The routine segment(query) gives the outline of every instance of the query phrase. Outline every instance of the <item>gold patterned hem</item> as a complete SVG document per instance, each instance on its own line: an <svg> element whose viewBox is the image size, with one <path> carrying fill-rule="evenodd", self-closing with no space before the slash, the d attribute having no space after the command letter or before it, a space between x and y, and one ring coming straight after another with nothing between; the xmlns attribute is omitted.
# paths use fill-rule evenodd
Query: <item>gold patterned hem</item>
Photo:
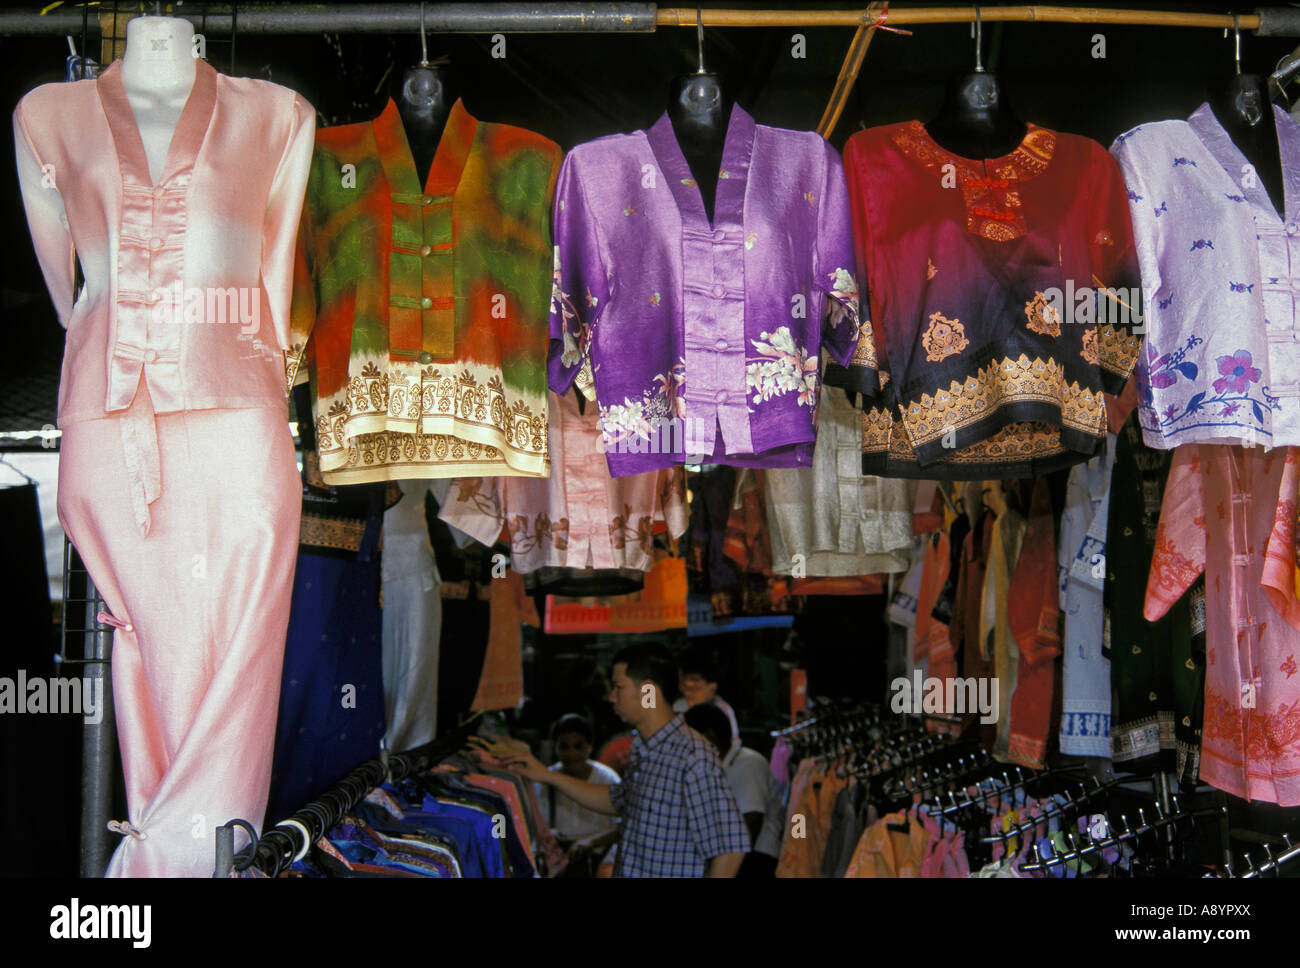
<svg viewBox="0 0 1300 968"><path fill-rule="evenodd" d="M337 451L321 455L321 472L326 482L333 485L363 483L391 480L460 477L550 477L550 464L548 455L539 456L512 454L493 446L447 434L408 434L389 431L381 433L362 434L352 438L346 451Z"/></svg>
<svg viewBox="0 0 1300 968"><path fill-rule="evenodd" d="M962 382L952 381L948 389L925 394L902 407L902 422L914 448L923 448L988 418L1005 406L1026 403L1046 404L1060 409L1059 426L1095 437L1104 437L1106 425L1106 415L1103 392L1091 391L1075 382L1067 383L1062 365L1051 359L1030 358L1022 353L1018 358L993 361Z"/></svg>
<svg viewBox="0 0 1300 968"><path fill-rule="evenodd" d="M925 466L936 469L955 466L976 468L1046 460L1064 455L1068 450L1061 441L1060 428L1051 424L1036 422L1014 422L1001 428L987 439L973 443ZM919 460L901 423L893 419L887 411L874 409L864 412L862 452L866 458L908 464L919 464Z"/></svg>
<svg viewBox="0 0 1300 968"><path fill-rule="evenodd" d="M304 546L326 548L356 552L360 549L366 526L366 519L330 518L304 512L301 517L299 544Z"/></svg>

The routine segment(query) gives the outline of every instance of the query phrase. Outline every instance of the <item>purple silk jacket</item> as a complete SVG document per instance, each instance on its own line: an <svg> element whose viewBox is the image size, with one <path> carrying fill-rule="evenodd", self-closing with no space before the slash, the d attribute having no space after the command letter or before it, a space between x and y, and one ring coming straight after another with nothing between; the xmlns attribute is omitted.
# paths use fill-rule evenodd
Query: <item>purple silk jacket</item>
<svg viewBox="0 0 1300 968"><path fill-rule="evenodd" d="M614 478L655 470L686 461L769 468L812 466L821 346L838 364L848 367L853 388L872 396L878 387L871 327L860 327L850 208L840 157L820 135L759 125L737 104L729 117L712 226L667 114L649 130L604 137L574 148L565 159L557 186L554 216L555 259L548 368L551 389L562 395L573 386L598 403L602 447Z"/></svg>

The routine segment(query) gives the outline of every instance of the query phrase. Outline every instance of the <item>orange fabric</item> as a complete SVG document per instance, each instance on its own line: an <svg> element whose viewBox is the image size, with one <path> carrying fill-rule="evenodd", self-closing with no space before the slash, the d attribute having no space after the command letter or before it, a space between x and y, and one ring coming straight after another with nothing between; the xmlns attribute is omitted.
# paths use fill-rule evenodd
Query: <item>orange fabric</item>
<svg viewBox="0 0 1300 968"><path fill-rule="evenodd" d="M870 575L793 579L790 586L790 595L880 595L885 593L884 575L875 574Z"/></svg>
<svg viewBox="0 0 1300 968"><path fill-rule="evenodd" d="M646 575L642 591L627 595L602 598L576 598L550 595L545 599L545 634L591 634L608 631L629 632L646 632L672 628L685 628L687 624L686 611L687 580L684 559L664 555Z"/></svg>
<svg viewBox="0 0 1300 968"><path fill-rule="evenodd" d="M794 796L796 791L792 787L791 810L787 820L785 835L776 873L776 877L820 877L823 858L830 831L836 798L849 782L837 773L838 762L829 767L814 765L806 772L804 768L810 761L804 760L796 777L796 784L802 776L807 782L799 791L798 801ZM795 825L801 815L803 824ZM804 836L795 836L796 831Z"/></svg>
<svg viewBox="0 0 1300 968"><path fill-rule="evenodd" d="M949 541L947 533L940 532L935 540L927 542L918 602L913 655L915 661L919 662L929 657L942 657L945 652L952 654L948 626L932 618L931 612L947 579L950 565ZM938 675L932 667L928 673L932 676Z"/></svg>
<svg viewBox="0 0 1300 968"><path fill-rule="evenodd" d="M927 852L930 836L921 823L908 822L906 813L900 812L885 816L867 828L862 834L846 872L846 878L920 878L921 866ZM899 826L908 824L907 833L890 829L891 824Z"/></svg>
<svg viewBox="0 0 1300 968"><path fill-rule="evenodd" d="M1008 619L1011 632L1020 650L1015 691L1010 704L1010 736L1008 754L1012 761L1035 768L1043 768L1047 750L1055 679L1055 659L1062 653L1058 629L1060 615L1053 512L1047 478L1038 478L1035 483L1026 530L1008 593Z"/></svg>
<svg viewBox="0 0 1300 968"><path fill-rule="evenodd" d="M489 583L489 605L490 623L488 644L478 688L471 706L471 711L510 709L517 708L523 700L522 648L520 627L524 622L537 627L540 623L535 607L526 592L522 576L510 568L503 577Z"/></svg>

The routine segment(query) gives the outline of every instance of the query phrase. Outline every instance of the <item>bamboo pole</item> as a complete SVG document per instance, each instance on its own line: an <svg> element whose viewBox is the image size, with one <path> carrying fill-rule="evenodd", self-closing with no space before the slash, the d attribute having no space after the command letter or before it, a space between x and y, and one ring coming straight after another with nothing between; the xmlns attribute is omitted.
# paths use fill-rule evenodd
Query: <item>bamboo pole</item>
<svg viewBox="0 0 1300 968"><path fill-rule="evenodd" d="M876 31L876 22L884 7L883 3L872 3L863 16L851 42L826 108L816 130L825 138L829 138L839 119L855 84L865 57L867 49Z"/></svg>
<svg viewBox="0 0 1300 968"><path fill-rule="evenodd" d="M981 22L1011 21L1231 28L1235 25L1233 15L1102 8L1081 8L1041 5L1023 6L979 6ZM861 26L865 11L860 8L845 10L743 10L705 9L700 12L705 27L774 27ZM949 8L922 8L890 7L886 23L891 26L975 22L974 6ZM696 26L696 8L659 8L656 15L657 27ZM1260 26L1257 14L1240 14L1235 21L1240 30L1254 30Z"/></svg>

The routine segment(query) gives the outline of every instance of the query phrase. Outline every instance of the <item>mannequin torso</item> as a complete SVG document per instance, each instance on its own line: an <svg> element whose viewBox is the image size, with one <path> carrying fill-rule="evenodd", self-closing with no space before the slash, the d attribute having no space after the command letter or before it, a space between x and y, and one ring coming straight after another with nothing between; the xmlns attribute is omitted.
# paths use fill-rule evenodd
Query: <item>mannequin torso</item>
<svg viewBox="0 0 1300 968"><path fill-rule="evenodd" d="M1240 74L1212 86L1209 103L1218 121L1254 170L1280 217L1286 218L1283 178L1275 118L1260 77L1256 75ZM1229 172L1236 179L1240 179L1243 173Z"/></svg>
<svg viewBox="0 0 1300 968"><path fill-rule="evenodd" d="M960 157L974 160L1004 157L1016 149L1025 137L1027 126L1015 116L1005 101L996 75L981 71L954 75L949 79L944 101L938 114L925 127L928 134L939 146Z"/></svg>
<svg viewBox="0 0 1300 968"><path fill-rule="evenodd" d="M716 191L733 101L723 88L717 75L709 73L697 73L678 78L673 85L668 112L677 140L699 190L708 219L713 222Z"/></svg>
<svg viewBox="0 0 1300 968"><path fill-rule="evenodd" d="M443 65L417 66L406 71L394 96L407 138L420 184L425 186L451 108L456 99L448 69Z"/></svg>
<svg viewBox="0 0 1300 968"><path fill-rule="evenodd" d="M122 79L149 165L151 178L157 183L164 169L173 134L194 83L195 65L192 50L193 28L189 21L177 18L140 17L130 21L127 28L127 49L122 62Z"/></svg>

